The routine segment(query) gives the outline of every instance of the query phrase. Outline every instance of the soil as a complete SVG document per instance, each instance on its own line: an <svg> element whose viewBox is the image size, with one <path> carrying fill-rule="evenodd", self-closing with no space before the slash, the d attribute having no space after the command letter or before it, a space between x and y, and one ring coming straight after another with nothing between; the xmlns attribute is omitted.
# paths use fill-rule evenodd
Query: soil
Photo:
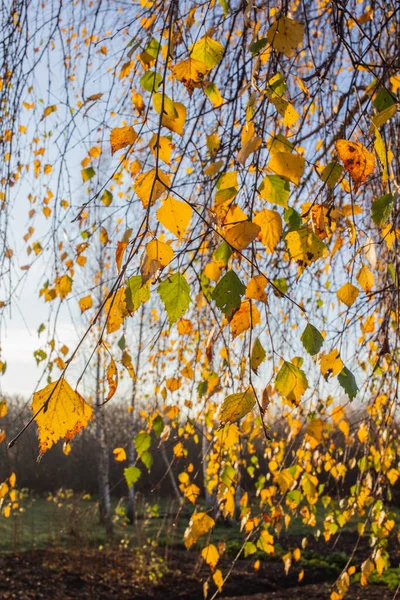
<svg viewBox="0 0 400 600"><path fill-rule="evenodd" d="M125 549L105 550L39 550L32 552L0 554L0 600L6 600L165 600L204 600L203 584L208 578L210 585L209 598L216 589L210 577L210 569L202 563L198 553L177 548L169 548L164 564L168 564L168 570L158 583L152 583L145 577L146 567L138 564L131 552ZM254 557L236 562L218 600L329 600L340 567L309 560L307 564L294 564L286 576L282 559L261 561L259 571L254 571ZM365 587L352 583L345 599L352 600L393 600L395 592L383 586L372 585ZM327 552L341 552L348 556L352 553L357 539L355 534L344 532L330 548L311 539L307 548L323 559ZM355 555L355 563L360 564L368 555L368 540L361 540ZM288 536L279 540L283 548L294 549L300 545L302 536ZM219 565L224 575L229 571L233 558L227 557ZM298 575L304 568L304 577L299 584Z"/></svg>

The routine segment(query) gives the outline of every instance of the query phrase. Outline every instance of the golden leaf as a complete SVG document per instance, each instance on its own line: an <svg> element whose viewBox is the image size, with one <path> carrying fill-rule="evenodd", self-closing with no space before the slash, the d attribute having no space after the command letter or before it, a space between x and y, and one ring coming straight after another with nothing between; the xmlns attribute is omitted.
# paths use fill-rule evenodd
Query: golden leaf
<svg viewBox="0 0 400 600"><path fill-rule="evenodd" d="M165 127L181 136L183 135L184 127L186 119L186 108L183 104L178 102L174 102L173 104L177 117L173 118L165 114L162 115L162 125Z"/></svg>
<svg viewBox="0 0 400 600"><path fill-rule="evenodd" d="M346 305L346 306L351 307L356 300L359 294L359 289L350 283L346 283L337 291L337 295L338 299Z"/></svg>
<svg viewBox="0 0 400 600"><path fill-rule="evenodd" d="M121 462L125 461L127 457L126 458L126 453L124 449L119 447L113 450L114 458L116 461Z"/></svg>
<svg viewBox="0 0 400 600"><path fill-rule="evenodd" d="M133 185L134 190L139 198L142 202L144 208L147 208L149 204L153 205L156 200L166 191L166 186L169 187L171 182L170 177L159 169L158 170L158 177L156 177L156 169L152 169L149 171L138 175Z"/></svg>
<svg viewBox="0 0 400 600"><path fill-rule="evenodd" d="M305 158L299 155L287 152L276 152L271 158L268 164L268 168L278 175L290 181L296 185L299 185L300 181L305 169Z"/></svg>
<svg viewBox="0 0 400 600"><path fill-rule="evenodd" d="M219 554L218 550L214 544L210 544L204 548L203 549L201 553L202 557L207 564L212 568L210 569L214 569L217 564L219 560Z"/></svg>
<svg viewBox="0 0 400 600"><path fill-rule="evenodd" d="M105 402L107 402L113 397L116 392L118 385L118 373L116 365L114 359L110 356L110 362L106 371L106 376L109 388L109 390Z"/></svg>
<svg viewBox="0 0 400 600"><path fill-rule="evenodd" d="M192 208L188 203L169 197L164 201L162 206L156 212L156 216L159 222L167 229L181 240L182 240L192 216Z"/></svg>
<svg viewBox="0 0 400 600"><path fill-rule="evenodd" d="M65 438L68 442L87 425L92 416L93 411L91 407L78 392L73 390L66 380L62 377L58 381L51 383L41 390L34 394L31 407L34 414L38 413L35 418L38 427L40 451L41 456L60 439Z"/></svg>
<svg viewBox="0 0 400 600"><path fill-rule="evenodd" d="M270 28L267 34L267 40L278 53L282 53L289 57L294 53L294 51L302 42L304 34L304 26L297 21L284 16L278 19Z"/></svg>
<svg viewBox="0 0 400 600"><path fill-rule="evenodd" d="M118 241L117 247L115 255L116 264L118 272L119 274L121 269L123 257L129 242L125 241Z"/></svg>
<svg viewBox="0 0 400 600"><path fill-rule="evenodd" d="M136 379L136 376L132 361L130 354L126 351L123 351L122 358L121 360L122 364L127 370L130 376L133 381Z"/></svg>
<svg viewBox="0 0 400 600"><path fill-rule="evenodd" d="M117 151L127 146L132 146L138 137L138 135L135 131L132 126L124 126L124 127L112 129L110 135L110 141L111 151L112 155Z"/></svg>
<svg viewBox="0 0 400 600"><path fill-rule="evenodd" d="M251 278L246 288L246 297L251 299L258 300L263 301L261 302L267 303L267 295L265 291L265 288L267 284L267 278L263 275L257 275Z"/></svg>
<svg viewBox="0 0 400 600"><path fill-rule="evenodd" d="M339 351L337 349L333 349L332 351L326 354L322 355L320 362L320 369L322 374L326 380L331 376L335 376L341 372L344 366L342 360L341 360Z"/></svg>
<svg viewBox="0 0 400 600"><path fill-rule="evenodd" d="M78 303L82 313L91 308L93 304L92 296L90 295L89 295L80 299Z"/></svg>
<svg viewBox="0 0 400 600"><path fill-rule="evenodd" d="M189 548L198 541L199 538L204 535L214 527L215 523L214 519L204 512L200 512L192 515L190 520L189 525L185 531L184 536L184 541L186 548Z"/></svg>
<svg viewBox="0 0 400 600"><path fill-rule="evenodd" d="M107 300L104 307L104 311L107 316L107 333L112 333L118 330L123 322L125 317L128 315L128 312L126 304L126 296L125 287L121 287Z"/></svg>
<svg viewBox="0 0 400 600"><path fill-rule="evenodd" d="M258 236L263 245L265 245L268 251L272 253L280 239L282 234L282 220L280 214L274 210L264 209L258 213L253 220L260 228L260 232Z"/></svg>
<svg viewBox="0 0 400 600"><path fill-rule="evenodd" d="M230 323L233 339L239 335L250 328L254 328L258 324L260 323L260 313L256 306L249 300L244 300L241 304L240 308L236 311Z"/></svg>
<svg viewBox="0 0 400 600"><path fill-rule="evenodd" d="M157 148L158 150L158 157L164 162L169 165L171 159L172 145L171 141L168 137L164 136L158 136L154 133L149 143L149 147L152 153L156 158L157 154Z"/></svg>
<svg viewBox="0 0 400 600"><path fill-rule="evenodd" d="M192 95L194 88L197 88L201 87L205 76L210 69L202 62L191 57L175 65L172 69L172 74L176 79L184 84L190 96Z"/></svg>
<svg viewBox="0 0 400 600"><path fill-rule="evenodd" d="M250 243L254 241L259 233L260 229L259 225L247 220L239 223L230 227L224 234L226 241L235 249L240 251L247 247Z"/></svg>
<svg viewBox="0 0 400 600"><path fill-rule="evenodd" d="M375 162L374 155L368 151L362 143L349 141L341 139L336 142L336 148L340 159L343 163L351 178L355 184L355 191L372 173L375 166Z"/></svg>
<svg viewBox="0 0 400 600"><path fill-rule="evenodd" d="M150 261L157 261L161 267L165 267L170 263L174 256L174 252L170 244L161 241L157 239L155 239L146 244L146 252L147 256Z"/></svg>
<svg viewBox="0 0 400 600"><path fill-rule="evenodd" d="M55 288L57 293L61 299L65 299L67 295L71 292L72 286L72 279L68 275L64 275L64 276L57 277L55 281Z"/></svg>

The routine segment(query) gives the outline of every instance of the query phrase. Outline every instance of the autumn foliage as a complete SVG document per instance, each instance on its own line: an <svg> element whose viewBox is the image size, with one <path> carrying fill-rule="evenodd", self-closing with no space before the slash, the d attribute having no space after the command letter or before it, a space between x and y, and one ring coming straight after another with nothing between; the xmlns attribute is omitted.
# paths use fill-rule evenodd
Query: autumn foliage
<svg viewBox="0 0 400 600"><path fill-rule="evenodd" d="M75 2L53 14L52 2L37 7L35 35L27 36L26 59L20 60L18 50L4 58L0 80L2 272L11 274L2 284L1 309L5 319L16 298L20 281L40 275L39 295L50 311L34 357L49 381L32 396L32 417L37 423L41 455L61 438L73 453L73 438L92 418L93 395L88 378L97 363L102 406L117 394L135 396L127 416L142 424L129 449L115 448L115 460L128 462L124 473L129 488L152 467L156 445L170 444L181 469L177 484L183 497L194 509L184 537L187 549L197 544L218 590L227 574L218 569L219 551L209 538L217 517L241 520L244 554L274 553L277 539L296 513L315 530L317 505L325 507L321 535L328 540L355 518L361 535L370 535L371 557L360 566L362 583L389 567L388 544L395 540L396 518L391 511L392 489L399 477L400 446L396 431L399 373L399 269L398 46L398 7L391 2L371 7L365 2L246 3L221 0L201 6L194 2L134 2L128 11L98 0L90 6ZM57 315L68 306L69 318L81 324L75 348L68 348L57 332ZM18 2L8 27L20 41L28 29L25 4ZM11 474L0 488L3 514L19 509ZM354 572L349 562L338 580L331 600L344 598ZM202 449L202 474L187 459L186 442L190 439ZM361 422L348 419L350 402L367 410ZM22 234L11 234L16 212L28 223ZM261 443L269 471L261 470L256 451ZM345 492L340 490L349 474L358 482ZM244 472L252 479L252 488L241 487ZM286 556L285 569L300 554ZM200 496L200 477L207 497ZM7 406L0 404L0 419Z"/></svg>

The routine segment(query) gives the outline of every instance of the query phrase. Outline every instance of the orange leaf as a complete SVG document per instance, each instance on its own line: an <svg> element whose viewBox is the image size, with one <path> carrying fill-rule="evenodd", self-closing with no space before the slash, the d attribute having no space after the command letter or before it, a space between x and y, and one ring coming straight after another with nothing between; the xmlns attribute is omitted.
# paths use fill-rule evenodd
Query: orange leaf
<svg viewBox="0 0 400 600"><path fill-rule="evenodd" d="M111 357L110 363L107 369L106 374L109 390L108 394L105 400L106 403L113 397L117 389L118 385L118 373L114 359Z"/></svg>
<svg viewBox="0 0 400 600"><path fill-rule="evenodd" d="M360 184L364 182L373 172L375 165L374 155L368 151L362 143L349 141L341 139L336 142L336 148L340 159L343 163L351 178L355 184L355 191L359 188Z"/></svg>
<svg viewBox="0 0 400 600"><path fill-rule="evenodd" d="M110 138L111 151L112 155L117 151L127 146L130 146L134 143L138 136L134 130L132 126L126 126L124 127L111 129Z"/></svg>

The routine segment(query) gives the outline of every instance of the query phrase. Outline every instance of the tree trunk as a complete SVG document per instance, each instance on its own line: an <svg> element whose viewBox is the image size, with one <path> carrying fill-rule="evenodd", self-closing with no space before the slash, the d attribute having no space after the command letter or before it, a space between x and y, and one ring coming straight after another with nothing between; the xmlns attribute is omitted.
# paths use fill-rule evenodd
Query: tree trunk
<svg viewBox="0 0 400 600"><path fill-rule="evenodd" d="M96 422L97 458L97 471L99 495L100 521L104 525L107 537L112 535L112 524L111 503L109 477L109 461L108 450L105 437L105 419L104 410L102 406L102 393L100 381L101 357L101 353L98 351L96 374L96 401L95 410Z"/></svg>
<svg viewBox="0 0 400 600"><path fill-rule="evenodd" d="M136 407L137 385L137 379L139 375L142 344L144 313L144 305L142 305L140 314L139 333L137 352L135 367L135 378L132 383L131 409L130 416L130 430L132 438L132 443L129 444L128 449L128 467L133 466L136 460L136 450L134 444L134 439L136 435ZM133 523L135 510L135 488L134 484L128 489L128 496L127 517L130 523Z"/></svg>

